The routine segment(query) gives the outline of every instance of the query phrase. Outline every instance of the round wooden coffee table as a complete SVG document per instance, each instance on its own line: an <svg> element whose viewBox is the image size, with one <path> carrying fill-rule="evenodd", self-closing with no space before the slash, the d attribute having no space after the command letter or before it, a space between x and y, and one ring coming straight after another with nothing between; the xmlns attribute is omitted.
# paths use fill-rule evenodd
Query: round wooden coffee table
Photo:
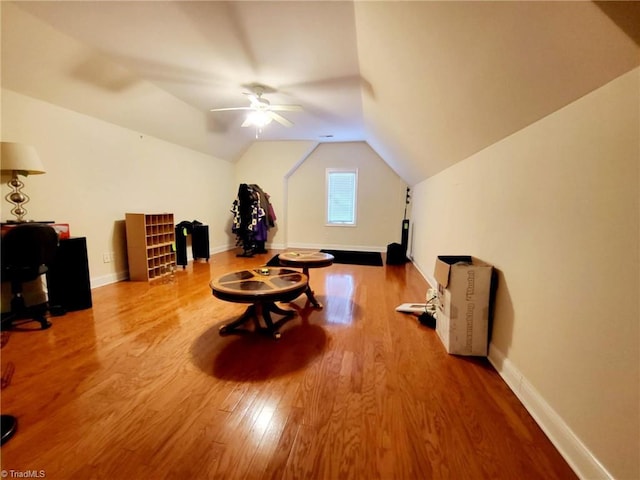
<svg viewBox="0 0 640 480"><path fill-rule="evenodd" d="M295 315L296 311L283 309L277 306L274 302L289 302L301 295L308 287L308 277L304 274L293 270L276 267L261 267L226 273L210 282L212 293L215 297L231 302L251 304L238 319L221 327L219 331L220 335L244 331L239 327L252 318L257 330L265 331L275 338L280 338L279 327ZM271 312L284 316L284 318L274 323L271 317ZM260 317L264 320L265 327L260 326Z"/></svg>
<svg viewBox="0 0 640 480"><path fill-rule="evenodd" d="M317 268L326 267L332 265L334 260L334 256L327 253L316 251L311 252L297 251L280 253L278 257L281 265L291 267L302 268L304 274L310 279L309 268ZM319 309L323 308L322 304L315 298L314 293L308 283L305 293L312 304Z"/></svg>

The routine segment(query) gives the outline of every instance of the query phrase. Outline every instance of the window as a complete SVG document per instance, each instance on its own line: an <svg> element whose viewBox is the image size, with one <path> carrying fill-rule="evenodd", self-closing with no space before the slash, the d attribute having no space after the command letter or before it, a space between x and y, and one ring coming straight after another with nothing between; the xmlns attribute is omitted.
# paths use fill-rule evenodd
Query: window
<svg viewBox="0 0 640 480"><path fill-rule="evenodd" d="M326 176L327 217L327 225L338 225L343 226L345 225L356 226L357 169L326 169Z"/></svg>

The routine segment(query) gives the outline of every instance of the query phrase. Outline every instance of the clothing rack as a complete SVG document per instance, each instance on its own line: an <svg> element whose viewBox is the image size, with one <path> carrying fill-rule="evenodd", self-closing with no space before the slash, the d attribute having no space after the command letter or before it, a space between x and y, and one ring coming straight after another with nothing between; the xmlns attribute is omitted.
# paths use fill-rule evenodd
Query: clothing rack
<svg viewBox="0 0 640 480"><path fill-rule="evenodd" d="M243 251L236 256L251 257L257 253L267 253L265 246L269 229L275 226L276 216L270 201L270 196L256 184L241 183L239 187L237 197L234 201L232 208L233 220L232 231L236 236L236 246L241 247Z"/></svg>

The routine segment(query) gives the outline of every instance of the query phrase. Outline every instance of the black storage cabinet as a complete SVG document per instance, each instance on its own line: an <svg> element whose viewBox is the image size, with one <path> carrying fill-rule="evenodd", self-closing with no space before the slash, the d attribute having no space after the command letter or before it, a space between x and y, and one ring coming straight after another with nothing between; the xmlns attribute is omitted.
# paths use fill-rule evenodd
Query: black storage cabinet
<svg viewBox="0 0 640 480"><path fill-rule="evenodd" d="M176 264L181 265L184 269L188 263L187 256L187 238L188 234L186 228L180 226L176 226L175 231L176 257Z"/></svg>
<svg viewBox="0 0 640 480"><path fill-rule="evenodd" d="M48 301L50 308L62 308L66 312L87 309L92 307L92 300L86 238L82 237L73 237L66 239L61 239L53 263L48 267L47 278Z"/></svg>
<svg viewBox="0 0 640 480"><path fill-rule="evenodd" d="M194 259L205 259L208 261L210 257L209 242L209 234L208 225L194 225L192 232L192 250Z"/></svg>
<svg viewBox="0 0 640 480"><path fill-rule="evenodd" d="M181 224L177 224L175 231L176 251L176 263L184 268L188 265L187 252L187 237L191 233L192 241L192 254L194 259L205 259L208 261L210 257L209 248L209 234L208 225L194 225L188 228Z"/></svg>

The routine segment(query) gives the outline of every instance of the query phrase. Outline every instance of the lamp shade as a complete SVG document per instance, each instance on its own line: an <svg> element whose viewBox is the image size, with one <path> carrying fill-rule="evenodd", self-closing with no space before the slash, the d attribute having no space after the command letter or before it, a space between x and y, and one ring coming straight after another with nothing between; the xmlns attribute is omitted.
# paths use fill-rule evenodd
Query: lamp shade
<svg viewBox="0 0 640 480"><path fill-rule="evenodd" d="M1 142L0 161L0 167L3 172L17 172L24 176L35 174L42 174L46 173L43 165L34 147L29 145L10 142Z"/></svg>

